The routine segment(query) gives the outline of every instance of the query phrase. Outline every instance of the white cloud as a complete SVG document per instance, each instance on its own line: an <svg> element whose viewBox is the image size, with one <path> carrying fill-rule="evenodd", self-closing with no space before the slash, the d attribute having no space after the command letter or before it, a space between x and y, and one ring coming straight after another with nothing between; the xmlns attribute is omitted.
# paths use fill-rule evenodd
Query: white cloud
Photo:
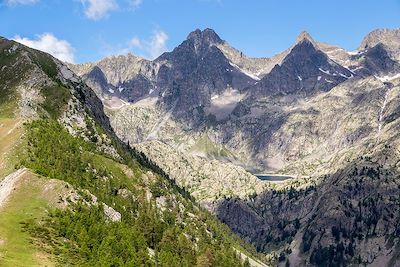
<svg viewBox="0 0 400 267"><path fill-rule="evenodd" d="M31 39L22 37L18 35L13 38L15 41L30 47L36 49L46 52L52 55L62 61L73 63L75 62L74 57L74 50L70 43L64 40L60 40L50 33L42 33L44 34L38 35L36 39Z"/></svg>
<svg viewBox="0 0 400 267"><path fill-rule="evenodd" d="M38 0L4 0L3 3L8 6L25 5L34 4L40 1Z"/></svg>
<svg viewBox="0 0 400 267"><path fill-rule="evenodd" d="M159 30L155 30L157 31L154 31L150 41L146 49L151 58L153 59L157 57L167 50L166 43L168 39L168 35L164 32Z"/></svg>
<svg viewBox="0 0 400 267"><path fill-rule="evenodd" d="M134 9L138 8L143 2L143 0L129 0L129 2L130 6Z"/></svg>
<svg viewBox="0 0 400 267"><path fill-rule="evenodd" d="M138 37L133 37L128 43L129 46L132 47L142 48L143 47L142 42Z"/></svg>
<svg viewBox="0 0 400 267"><path fill-rule="evenodd" d="M107 42L100 38L98 42L102 44L101 50L101 54L105 56L117 55L126 54L132 52L137 55L149 59L154 59L161 55L164 52L168 51L167 46L168 35L164 31L158 30L154 30L151 36L147 39L141 39L135 36L123 44L111 44Z"/></svg>
<svg viewBox="0 0 400 267"><path fill-rule="evenodd" d="M139 49L142 55L143 56L150 59L154 59L161 55L164 52L168 50L166 46L167 40L168 40L168 36L164 31L158 30L154 30L152 36L147 40L142 40L137 37L132 38L128 43L128 50L131 50L135 48Z"/></svg>
<svg viewBox="0 0 400 267"><path fill-rule="evenodd" d="M85 14L89 19L98 20L103 18L107 16L109 12L110 12L117 9L118 7L118 3L114 0L81 0L81 2L85 7Z"/></svg>

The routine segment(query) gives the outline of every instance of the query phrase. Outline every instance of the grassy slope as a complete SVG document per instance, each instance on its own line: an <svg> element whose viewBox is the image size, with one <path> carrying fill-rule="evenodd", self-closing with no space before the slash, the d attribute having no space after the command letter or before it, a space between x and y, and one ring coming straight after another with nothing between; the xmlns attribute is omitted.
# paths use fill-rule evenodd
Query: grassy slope
<svg viewBox="0 0 400 267"><path fill-rule="evenodd" d="M11 152L17 148L20 142L22 134L23 134L22 123L20 120L8 118L0 118L0 181L7 175L12 172L16 160L13 156Z"/></svg>
<svg viewBox="0 0 400 267"><path fill-rule="evenodd" d="M234 155L222 145L215 144L207 135L204 135L197 139L195 144L191 147L191 151L193 152L197 152L204 153L205 155L217 158L225 158L229 157L234 158Z"/></svg>
<svg viewBox="0 0 400 267"><path fill-rule="evenodd" d="M54 190L52 194L43 194L43 189L47 186L52 185L54 189L60 188L60 186L55 186L55 182L41 178L27 171L22 177L20 181L16 184L15 188L7 202L4 206L0 208L1 217L0 222L0 266L52 266L46 254L31 244L27 233L22 230L22 222L45 215L44 210L54 203L54 195L58 190ZM17 151L21 148L21 138L24 132L21 120L17 119L2 117L0 121L0 182L7 175L14 171L14 166L18 161Z"/></svg>
<svg viewBox="0 0 400 267"><path fill-rule="evenodd" d="M99 201L104 202L121 212L124 220L115 230L112 225L104 225L103 218L87 211L82 211L76 214L88 219L81 219L74 215L56 213L44 227L36 226L32 227L32 234L44 243L61 244L59 237L64 232L72 243L78 245L78 249L72 252L72 247L55 245L50 252L60 254L60 261L64 263L97 265L108 260L118 264L141 260L146 264L154 265L146 257L148 247L155 249L162 266L176 266L180 259L189 261L184 266L189 266L201 259L203 251L207 249L212 249L216 260L220 266L236 266L240 265L233 255L230 245L233 240L223 227L210 218L207 213L194 210L190 200L183 198L171 188L159 177L154 177L155 183L149 186L154 196L175 196L183 205L185 212L181 215L187 223L181 224L176 221L177 214L174 208L163 215L157 213L153 205L149 205L146 200L144 187L140 180L145 170L134 161L130 160L126 162L133 173L131 177L122 171L121 164L96 152L89 144L71 136L55 122L49 121L40 121L32 123L28 128L29 153L26 165L42 175L54 177L65 180L70 183L76 188L86 189L98 197ZM124 245L133 254L121 258L117 252L112 257L104 255L104 249L115 246L114 242L119 242L120 246ZM190 255L178 251L183 248L192 247L192 241L186 240L185 233L200 237L199 249L197 253L190 248ZM117 232L101 239L92 234L92 228L102 231L108 230ZM126 189L133 193L134 197L133 201L120 196L117 189ZM189 212L204 218L193 220L194 225L188 224L190 220ZM216 232L215 241L209 238L206 228ZM87 230L89 237L81 238ZM87 252L85 247L92 247L92 251ZM66 229L63 221L68 221ZM103 244L110 239L111 244ZM43 239L43 232L48 233ZM201 221L207 222L208 227Z"/></svg>
<svg viewBox="0 0 400 267"><path fill-rule="evenodd" d="M55 207L58 193L63 191L63 184L59 181L50 180L39 177L31 172L27 172L21 178L5 206L1 207L0 234L1 243L0 248L0 265L5 267L8 266L52 266L54 265L48 255L40 249L31 243L29 233L23 230L23 226L22 222L38 219L46 214L46 208ZM52 190L46 190L50 185Z"/></svg>

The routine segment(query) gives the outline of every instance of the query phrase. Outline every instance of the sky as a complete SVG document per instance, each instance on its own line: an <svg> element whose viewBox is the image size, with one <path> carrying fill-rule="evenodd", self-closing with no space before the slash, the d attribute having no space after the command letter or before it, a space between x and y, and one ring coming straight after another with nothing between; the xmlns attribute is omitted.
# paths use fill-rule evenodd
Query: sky
<svg viewBox="0 0 400 267"><path fill-rule="evenodd" d="M196 29L212 28L226 41L250 57L269 57L284 50L293 44L298 34L303 30L308 31L315 40L338 45L350 51L357 48L367 33L378 28L400 28L400 0L242 0L62 0L0 0L0 36L15 40L27 45L47 52L64 61L75 63L81 63L98 60L111 55L131 53L150 59L154 59L165 51L170 51L184 40L190 32Z"/></svg>

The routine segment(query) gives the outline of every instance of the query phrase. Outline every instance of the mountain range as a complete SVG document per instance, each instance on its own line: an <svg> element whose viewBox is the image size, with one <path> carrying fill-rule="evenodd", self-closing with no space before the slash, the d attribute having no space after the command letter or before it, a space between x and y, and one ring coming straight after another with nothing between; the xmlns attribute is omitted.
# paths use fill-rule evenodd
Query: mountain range
<svg viewBox="0 0 400 267"><path fill-rule="evenodd" d="M102 204L105 220L128 218L144 242L136 245L138 255L145 254L146 263L155 264L158 260L171 267L183 260L189 265L209 266L264 265L257 258L268 264L278 266L400 266L400 119L400 29L378 29L368 34L355 52L315 40L306 32L302 32L288 49L270 58L252 58L232 47L211 29L196 29L179 46L151 61L130 54L105 58L97 62L73 65L63 63L49 56L4 39L0 43L2 94L0 105L0 114L14 122L39 120L46 124L30 124L21 130L29 137L19 145L24 148L17 157L24 159L18 164L34 174L57 179L70 185L90 207L95 206L92 195ZM58 260L65 261L71 255L57 246L60 234L67 230L40 223L27 227L37 243L62 253ZM57 140L52 145L64 145L57 127L61 127L72 144L59 147L68 153L56 153L55 161L50 160L51 150L41 136ZM82 234L64 236L82 249L75 254L96 262L85 249L88 244ZM73 215L62 213L64 217L53 215L62 227L61 219L74 221ZM76 202L69 209L87 214ZM74 172L75 168L60 162L77 163L81 172ZM40 239L43 224L48 235ZM71 170L68 176L60 173L60 169ZM9 164L4 174L13 173ZM175 244L180 249L174 250L167 242ZM74 162L75 155L87 155ZM126 195L133 196L134 202L128 202ZM84 173L94 173L83 180L75 178L88 176ZM146 210L150 210L150 219L145 216ZM133 185L128 177L135 177ZM148 229L142 222L150 222ZM55 242L45 243L46 238Z"/></svg>
<svg viewBox="0 0 400 267"><path fill-rule="evenodd" d="M241 240L211 214L202 208L186 190L178 185L156 164L145 155L127 146L115 135L102 103L93 90L89 87L62 62L45 53L32 49L13 41L1 37L0 42L0 234L0 266L7 266L232 266L265 266L251 245Z"/></svg>
<svg viewBox="0 0 400 267"><path fill-rule="evenodd" d="M233 230L255 245L259 251L279 256L281 264L330 266L363 264L375 266L393 266L397 264L399 250L398 231L399 149L398 136L400 108L398 104L400 75L399 46L399 29L378 29L367 35L356 51L347 51L339 47L316 41L306 32L302 32L288 49L270 58L250 58L224 41L211 29L193 31L179 46L151 62L131 55L107 58L96 63L69 66L94 88L103 101L112 126L119 137L152 159ZM257 174L289 176L285 181L264 181L257 178Z"/></svg>

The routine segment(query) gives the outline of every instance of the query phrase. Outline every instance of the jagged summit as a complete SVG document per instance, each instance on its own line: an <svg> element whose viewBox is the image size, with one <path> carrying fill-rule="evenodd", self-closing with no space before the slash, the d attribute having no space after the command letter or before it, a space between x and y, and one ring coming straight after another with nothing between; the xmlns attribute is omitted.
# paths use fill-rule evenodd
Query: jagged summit
<svg viewBox="0 0 400 267"><path fill-rule="evenodd" d="M400 28L396 29L393 29L385 28L383 29L377 29L370 32L363 40L359 48L361 50L373 47L377 45L378 43L382 43L388 46L394 46L398 47L399 45L398 43L400 39Z"/></svg>
<svg viewBox="0 0 400 267"><path fill-rule="evenodd" d="M193 40L191 41L202 42L200 41L207 42L213 44L218 44L223 42L223 41L213 29L207 28L202 31L199 29L197 29L189 34L187 38L187 40Z"/></svg>
<svg viewBox="0 0 400 267"><path fill-rule="evenodd" d="M293 47L286 57L285 57L280 65L276 65L270 72L262 78L260 83L256 84L253 93L258 95L283 93L284 94L297 94L295 93L311 94L323 91L328 91L337 85L348 79L353 77L353 74L347 69L338 64L332 62L326 54L318 48L308 33L302 32L298 38L298 42Z"/></svg>
<svg viewBox="0 0 400 267"><path fill-rule="evenodd" d="M296 40L296 44L306 41L307 41L313 44L314 45L316 44L314 40L311 36L307 31L303 31L297 36Z"/></svg>
<svg viewBox="0 0 400 267"><path fill-rule="evenodd" d="M393 60L400 61L400 28L395 29L378 29L371 32L364 38L360 46L359 45L359 50L364 50L372 48L380 43L385 45L387 51L389 52L390 56Z"/></svg>

